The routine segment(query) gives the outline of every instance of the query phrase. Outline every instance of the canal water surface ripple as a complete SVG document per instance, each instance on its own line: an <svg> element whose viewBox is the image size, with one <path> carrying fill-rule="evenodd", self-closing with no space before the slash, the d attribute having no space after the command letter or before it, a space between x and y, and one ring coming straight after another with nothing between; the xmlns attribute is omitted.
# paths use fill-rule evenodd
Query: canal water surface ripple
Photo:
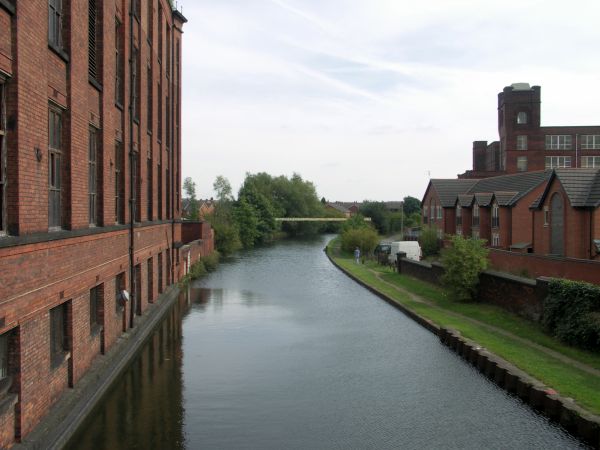
<svg viewBox="0 0 600 450"><path fill-rule="evenodd" d="M218 271L192 285L151 338L142 352L70 443L69 448L94 449L438 449L558 449L581 448L577 441L487 380L439 342L436 337L357 284L331 265L323 252L327 237L312 240L288 241L250 251L222 264Z"/></svg>

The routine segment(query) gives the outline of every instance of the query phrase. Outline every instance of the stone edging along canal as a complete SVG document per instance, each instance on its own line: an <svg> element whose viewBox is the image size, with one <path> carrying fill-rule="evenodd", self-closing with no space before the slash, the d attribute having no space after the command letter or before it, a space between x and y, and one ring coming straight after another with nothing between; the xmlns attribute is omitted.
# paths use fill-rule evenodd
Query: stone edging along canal
<svg viewBox="0 0 600 450"><path fill-rule="evenodd" d="M559 424L571 434L596 449L600 449L600 418L591 414L580 407L571 399L559 396L556 392L503 359L491 353L474 342L462 336L458 331L441 327L429 320L419 315L372 286L359 279L341 266L331 256L325 247L325 253L332 264L353 280L415 321L425 328L439 337L440 341L476 368L489 379L508 392L518 397L536 411Z"/></svg>
<svg viewBox="0 0 600 450"><path fill-rule="evenodd" d="M105 355L99 355L90 369L78 383L75 387L66 391L37 426L21 442L12 447L13 450L30 449L60 449L64 447L118 378L125 371L177 299L181 291L176 283L157 299L151 308L147 309L143 316L136 316L136 326L128 330Z"/></svg>

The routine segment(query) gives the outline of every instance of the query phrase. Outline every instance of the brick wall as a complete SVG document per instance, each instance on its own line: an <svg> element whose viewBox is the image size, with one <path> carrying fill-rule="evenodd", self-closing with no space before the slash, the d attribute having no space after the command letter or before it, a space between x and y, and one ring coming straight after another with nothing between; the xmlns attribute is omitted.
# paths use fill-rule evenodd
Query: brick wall
<svg viewBox="0 0 600 450"><path fill-rule="evenodd" d="M491 266L495 269L513 273L521 273L531 277L539 277L544 276L548 277L565 278L575 280L584 281L596 284L600 284L600 261L580 259L554 257L535 254L527 254L491 249L489 255Z"/></svg>

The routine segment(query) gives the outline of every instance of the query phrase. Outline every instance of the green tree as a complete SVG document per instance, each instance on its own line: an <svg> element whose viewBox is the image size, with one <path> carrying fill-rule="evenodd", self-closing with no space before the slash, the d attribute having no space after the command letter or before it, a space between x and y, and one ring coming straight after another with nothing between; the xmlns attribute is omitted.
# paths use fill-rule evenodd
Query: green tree
<svg viewBox="0 0 600 450"><path fill-rule="evenodd" d="M259 237L258 225L259 221L257 212L251 203L250 204L244 196L237 203L234 210L234 217L239 230L239 235L241 243L244 248L253 248Z"/></svg>
<svg viewBox="0 0 600 450"><path fill-rule="evenodd" d="M218 176L213 184L213 188L216 194L216 199L213 213L207 216L207 219L211 224L215 232L215 245L218 251L225 256L230 255L242 247L239 234L239 229L233 214L233 199L231 186L228 180L222 176Z"/></svg>
<svg viewBox="0 0 600 450"><path fill-rule="evenodd" d="M440 246L436 227L426 226L422 228L421 233L419 239L420 246L424 257L436 255L439 253Z"/></svg>
<svg viewBox="0 0 600 450"><path fill-rule="evenodd" d="M185 218L195 221L199 220L199 203L196 196L196 185L193 181L191 177L186 177L183 184L183 188L186 196L189 202L188 210Z"/></svg>
<svg viewBox="0 0 600 450"><path fill-rule="evenodd" d="M409 196L405 196L403 202L403 212L408 216L414 213L420 213L421 209L421 201L418 199L414 197Z"/></svg>
<svg viewBox="0 0 600 450"><path fill-rule="evenodd" d="M370 217L374 226L375 226L379 233L383 235L388 234L390 230L390 212L388 211L384 202L364 201L360 208L360 213L366 217Z"/></svg>
<svg viewBox="0 0 600 450"><path fill-rule="evenodd" d="M365 256L370 255L379 242L379 236L373 228L369 227L363 227L359 228L351 228L344 231L341 236L342 249L347 252L352 252L357 246L360 250L362 255Z"/></svg>
<svg viewBox="0 0 600 450"><path fill-rule="evenodd" d="M447 289L452 299L456 301L471 301L476 298L479 282L479 274L488 267L488 249L484 247L486 241L477 239L466 239L458 235L451 237L451 246L442 252L442 261L445 271L442 280Z"/></svg>

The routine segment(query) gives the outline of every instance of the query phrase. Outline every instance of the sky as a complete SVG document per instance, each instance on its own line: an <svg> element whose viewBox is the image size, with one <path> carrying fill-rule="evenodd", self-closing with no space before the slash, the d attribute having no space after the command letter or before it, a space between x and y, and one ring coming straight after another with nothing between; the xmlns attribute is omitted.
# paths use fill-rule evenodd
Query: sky
<svg viewBox="0 0 600 450"><path fill-rule="evenodd" d="M193 177L199 198L213 197L212 183L219 174L229 179L236 194L247 173L267 172L276 176L297 173L315 184L318 194L330 201L399 200L408 195L421 198L430 178L453 178L471 167L473 140L497 141L497 95L503 87L519 81L542 86L542 125L600 125L600 2L596 0L431 0L425 1L387 0L177 0L188 22L184 27L183 49L182 126L183 177Z"/></svg>

